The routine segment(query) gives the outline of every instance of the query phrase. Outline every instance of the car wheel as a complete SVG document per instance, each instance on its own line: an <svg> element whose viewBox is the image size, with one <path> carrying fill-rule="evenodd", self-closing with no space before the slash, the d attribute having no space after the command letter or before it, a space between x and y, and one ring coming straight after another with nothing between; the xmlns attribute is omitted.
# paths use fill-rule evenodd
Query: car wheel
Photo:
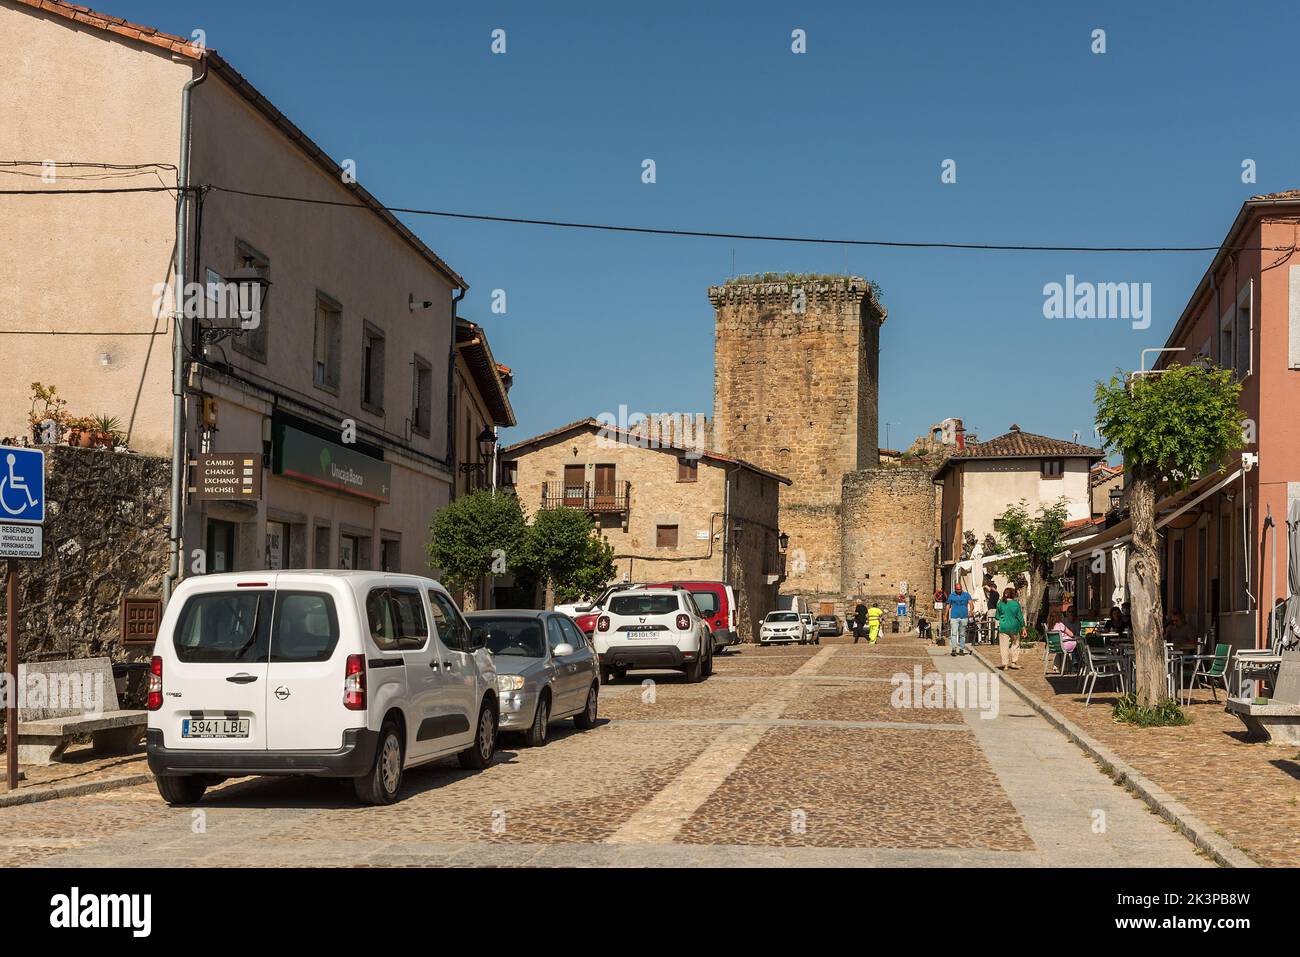
<svg viewBox="0 0 1300 957"><path fill-rule="evenodd" d="M201 799L206 790L206 784L199 778L192 776L159 776L154 778L161 797L170 805L185 805L198 803Z"/></svg>
<svg viewBox="0 0 1300 957"><path fill-rule="evenodd" d="M689 665L683 668L683 673L687 683L698 683L702 678L702 658L698 657Z"/></svg>
<svg viewBox="0 0 1300 957"><path fill-rule="evenodd" d="M574 717L574 725L581 730L588 730L595 726L597 718L598 704L598 685L594 682L589 690L584 710Z"/></svg>
<svg viewBox="0 0 1300 957"><path fill-rule="evenodd" d="M714 670L713 663L713 653L711 649L702 666L702 675L706 678L711 676Z"/></svg>
<svg viewBox="0 0 1300 957"><path fill-rule="evenodd" d="M617 669L614 674L615 680L622 682L627 680L628 676L628 669Z"/></svg>
<svg viewBox="0 0 1300 957"><path fill-rule="evenodd" d="M354 778L354 788L357 798L363 802L374 805L391 804L395 799L401 784L404 754L402 740L395 723L391 720L385 722L380 731L379 742L371 769L367 774Z"/></svg>
<svg viewBox="0 0 1300 957"><path fill-rule="evenodd" d="M550 718L550 699L548 694L543 694L539 698L535 713L533 722L525 732L525 744L529 747L540 747L546 743Z"/></svg>
<svg viewBox="0 0 1300 957"><path fill-rule="evenodd" d="M601 666L599 671L600 681L603 684L610 684L613 678L613 670L606 666Z"/></svg>
<svg viewBox="0 0 1300 957"><path fill-rule="evenodd" d="M487 767L491 761L496 747L497 719L493 708L485 700L478 717L474 742L470 747L459 753L458 758L462 767L473 770L480 770Z"/></svg>

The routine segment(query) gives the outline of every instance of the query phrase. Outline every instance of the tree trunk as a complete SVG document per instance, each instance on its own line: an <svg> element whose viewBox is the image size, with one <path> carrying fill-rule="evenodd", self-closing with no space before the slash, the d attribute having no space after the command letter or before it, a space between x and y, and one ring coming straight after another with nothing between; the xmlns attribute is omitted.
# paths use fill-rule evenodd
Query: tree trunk
<svg viewBox="0 0 1300 957"><path fill-rule="evenodd" d="M1029 585L1027 597L1023 610L1025 614L1026 626L1031 633L1034 640L1039 640L1038 624L1039 624L1043 593L1046 583L1046 578L1038 568L1031 566L1028 570Z"/></svg>
<svg viewBox="0 0 1300 957"><path fill-rule="evenodd" d="M555 602L555 588L552 580L548 576L545 586L545 597L544 604L546 610L553 610Z"/></svg>
<svg viewBox="0 0 1300 957"><path fill-rule="evenodd" d="M462 599L462 611L468 613L476 610L477 603L476 584L469 584L464 587Z"/></svg>
<svg viewBox="0 0 1300 957"><path fill-rule="evenodd" d="M1155 526L1156 476L1135 472L1129 497L1133 534L1132 541L1133 551L1128 561L1127 582L1130 595L1132 636L1134 641L1136 658L1136 695L1139 704L1150 707L1167 697L1167 674L1164 655L1163 618L1160 590L1160 563L1158 535Z"/></svg>

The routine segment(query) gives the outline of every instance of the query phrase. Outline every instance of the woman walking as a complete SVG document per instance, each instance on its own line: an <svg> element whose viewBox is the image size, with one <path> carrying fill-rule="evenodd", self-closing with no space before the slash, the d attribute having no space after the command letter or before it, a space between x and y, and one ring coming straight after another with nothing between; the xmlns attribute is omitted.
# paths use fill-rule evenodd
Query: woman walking
<svg viewBox="0 0 1300 957"><path fill-rule="evenodd" d="M1008 586L1003 593L1002 600L996 604L996 612L998 623L1001 666L1000 670L1021 670L1018 662L1020 654L1019 639L1023 636L1025 629L1023 610L1017 598L1016 588Z"/></svg>

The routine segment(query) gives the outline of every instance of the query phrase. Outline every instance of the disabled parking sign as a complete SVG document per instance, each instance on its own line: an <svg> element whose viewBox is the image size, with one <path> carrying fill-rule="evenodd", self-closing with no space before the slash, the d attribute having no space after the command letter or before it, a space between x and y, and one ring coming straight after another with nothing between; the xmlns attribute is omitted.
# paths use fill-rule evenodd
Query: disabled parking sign
<svg viewBox="0 0 1300 957"><path fill-rule="evenodd" d="M43 450L0 446L0 522L12 522L28 524L39 524L45 521L45 456Z"/></svg>

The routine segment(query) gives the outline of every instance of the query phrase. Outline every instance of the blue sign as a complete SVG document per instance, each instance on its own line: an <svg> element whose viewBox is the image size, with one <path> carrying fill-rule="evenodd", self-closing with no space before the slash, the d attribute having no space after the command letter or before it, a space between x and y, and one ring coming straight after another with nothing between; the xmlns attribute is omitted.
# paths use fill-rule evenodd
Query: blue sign
<svg viewBox="0 0 1300 957"><path fill-rule="evenodd" d="M0 522L4 521L37 524L45 521L45 498L44 494L45 456L42 450L0 446Z"/></svg>

